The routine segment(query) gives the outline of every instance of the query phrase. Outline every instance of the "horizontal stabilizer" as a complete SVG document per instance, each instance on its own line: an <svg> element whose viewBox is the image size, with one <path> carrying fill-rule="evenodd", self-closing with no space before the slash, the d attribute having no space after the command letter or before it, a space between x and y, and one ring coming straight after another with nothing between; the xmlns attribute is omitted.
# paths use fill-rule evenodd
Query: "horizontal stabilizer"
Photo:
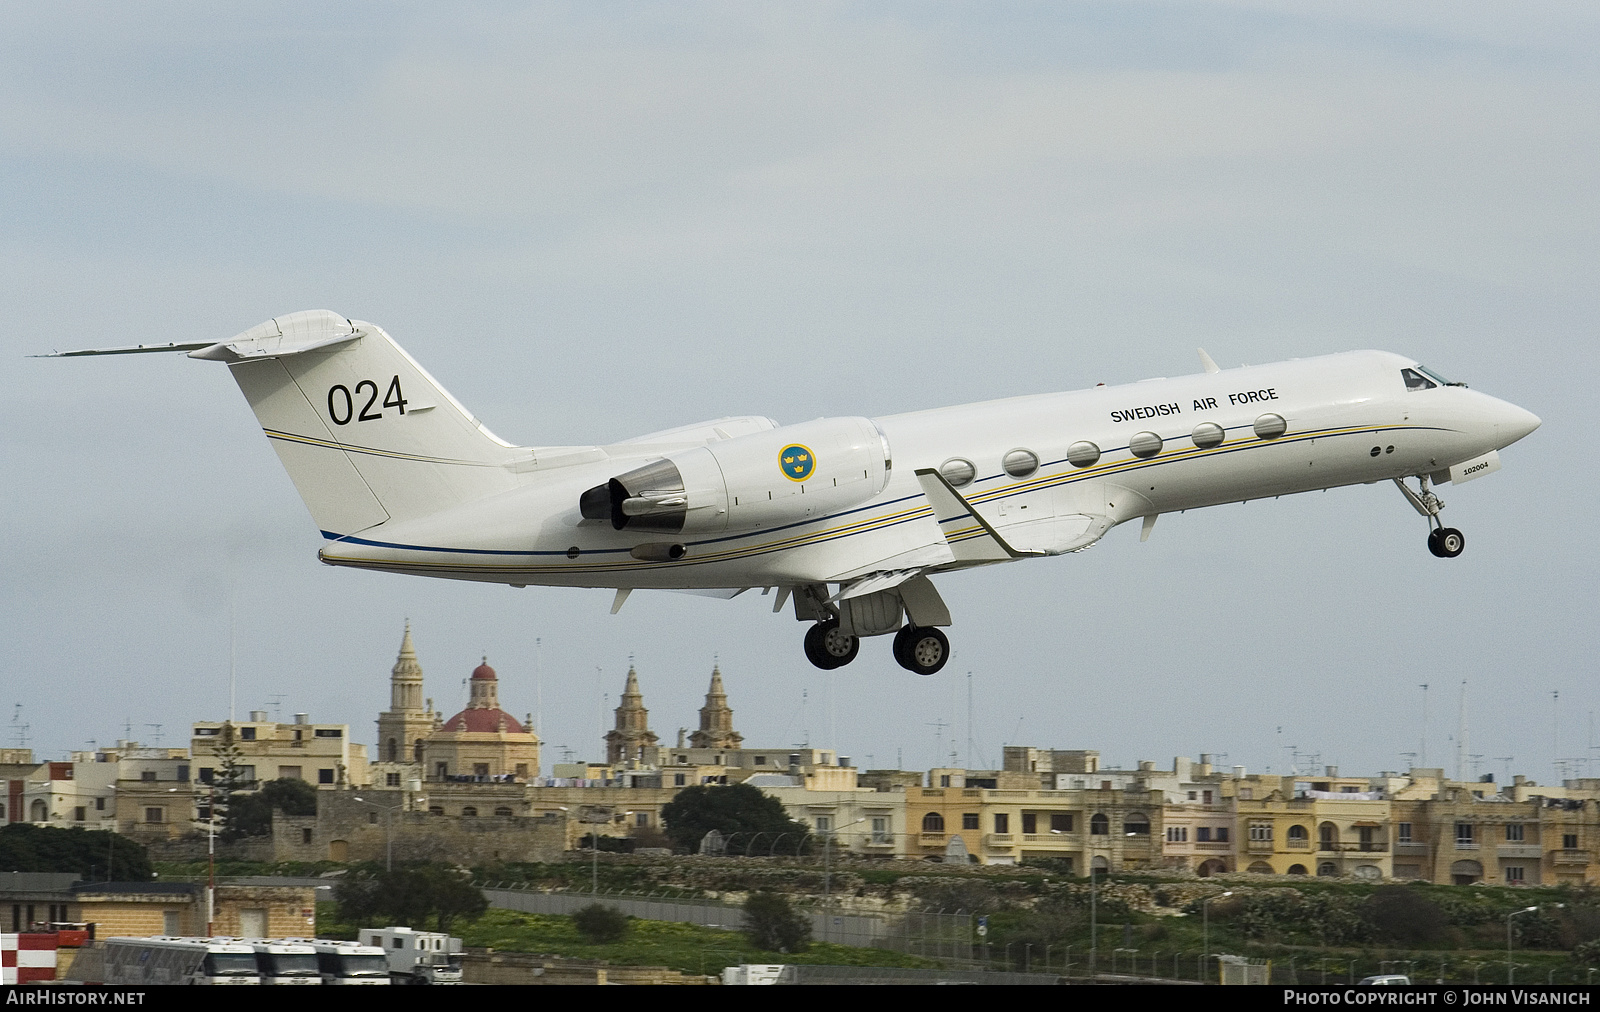
<svg viewBox="0 0 1600 1012"><path fill-rule="evenodd" d="M935 517L958 562L977 562L1000 561L1047 554L1041 551L1013 548L949 483L936 469L916 469L915 474L933 509Z"/></svg>
<svg viewBox="0 0 1600 1012"><path fill-rule="evenodd" d="M195 342L193 343L172 343L157 345L142 345L95 349L85 349L29 356L35 358L97 356L152 353L189 352L213 346L214 342Z"/></svg>

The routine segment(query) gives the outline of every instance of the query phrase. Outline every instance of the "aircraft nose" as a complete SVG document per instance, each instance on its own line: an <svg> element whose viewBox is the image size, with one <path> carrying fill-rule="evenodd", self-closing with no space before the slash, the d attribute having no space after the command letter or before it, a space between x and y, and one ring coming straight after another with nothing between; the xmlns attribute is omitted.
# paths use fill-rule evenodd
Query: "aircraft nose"
<svg viewBox="0 0 1600 1012"><path fill-rule="evenodd" d="M1508 402L1499 402L1495 420L1496 430L1496 444L1503 448L1525 437L1541 426L1541 419L1532 413Z"/></svg>

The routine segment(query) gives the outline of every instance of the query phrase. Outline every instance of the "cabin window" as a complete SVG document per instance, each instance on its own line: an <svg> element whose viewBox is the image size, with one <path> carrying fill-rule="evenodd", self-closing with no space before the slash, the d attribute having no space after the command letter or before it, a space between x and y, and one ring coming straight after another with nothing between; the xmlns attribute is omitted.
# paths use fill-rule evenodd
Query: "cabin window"
<svg viewBox="0 0 1600 1012"><path fill-rule="evenodd" d="M969 460L957 457L949 459L939 466L939 471L952 487L961 488L969 484L975 479L976 473L975 465Z"/></svg>
<svg viewBox="0 0 1600 1012"><path fill-rule="evenodd" d="M1004 471L1013 478L1025 478L1033 474L1039 468L1039 459L1035 453L1027 449L1020 448L1011 450L1002 458L1002 466Z"/></svg>

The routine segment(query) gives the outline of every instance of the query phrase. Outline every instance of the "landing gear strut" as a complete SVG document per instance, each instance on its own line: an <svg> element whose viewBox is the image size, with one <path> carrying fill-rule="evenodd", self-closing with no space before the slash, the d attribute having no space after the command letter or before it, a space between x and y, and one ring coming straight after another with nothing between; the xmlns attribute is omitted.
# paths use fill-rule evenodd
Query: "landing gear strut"
<svg viewBox="0 0 1600 1012"><path fill-rule="evenodd" d="M804 638L804 649L808 660L820 669L829 670L848 664L857 656L860 643L859 638L842 632L838 618L834 617L816 623L808 630Z"/></svg>
<svg viewBox="0 0 1600 1012"><path fill-rule="evenodd" d="M1429 489L1429 476L1418 475L1419 491L1414 492L1399 478L1392 479L1411 505L1429 522L1430 530L1427 541L1429 551L1438 558L1455 558L1463 552L1465 541L1464 536L1458 529L1444 527L1438 516L1445 504Z"/></svg>
<svg viewBox="0 0 1600 1012"><path fill-rule="evenodd" d="M949 641L937 627L919 627L907 625L896 634L893 644L893 655L901 666L920 675L931 675L937 672L945 665L950 653Z"/></svg>

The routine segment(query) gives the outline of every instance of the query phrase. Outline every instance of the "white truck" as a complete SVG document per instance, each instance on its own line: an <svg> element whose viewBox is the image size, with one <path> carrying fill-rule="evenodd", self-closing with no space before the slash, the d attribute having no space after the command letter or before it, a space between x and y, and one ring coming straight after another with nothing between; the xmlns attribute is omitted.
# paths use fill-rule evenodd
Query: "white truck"
<svg viewBox="0 0 1600 1012"><path fill-rule="evenodd" d="M324 985L387 985L391 983L387 961L382 949L357 942L322 939L292 938L281 941L307 945L315 951L321 979Z"/></svg>
<svg viewBox="0 0 1600 1012"><path fill-rule="evenodd" d="M114 937L106 940L104 951L104 983L110 985L259 985L261 981L255 952L250 945L234 940L168 937Z"/></svg>
<svg viewBox="0 0 1600 1012"><path fill-rule="evenodd" d="M316 951L311 945L283 940L263 939L242 940L254 950L263 985L319 985L323 984Z"/></svg>
<svg viewBox="0 0 1600 1012"><path fill-rule="evenodd" d="M462 940L437 932L417 931L408 927L391 926L379 929L361 929L358 940L364 945L379 948L385 953L390 974L396 984L462 984Z"/></svg>

